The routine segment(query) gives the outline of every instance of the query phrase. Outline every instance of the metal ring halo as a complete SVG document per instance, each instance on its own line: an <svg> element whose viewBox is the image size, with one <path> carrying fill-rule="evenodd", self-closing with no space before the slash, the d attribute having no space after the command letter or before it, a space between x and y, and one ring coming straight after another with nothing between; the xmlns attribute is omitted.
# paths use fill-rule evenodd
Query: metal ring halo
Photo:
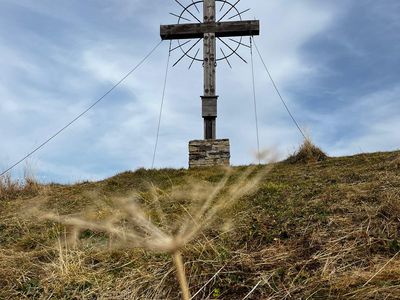
<svg viewBox="0 0 400 300"><path fill-rule="evenodd" d="M216 61L221 61L227 59L236 53L238 49L239 49L243 39L243 36L241 36L239 41L234 51L230 50L231 52L229 55L225 55L225 56L221 58L217 58ZM197 5L195 4L204 3L204 0L199 0L193 2L186 7L185 8L181 13L178 19L178 23L179 25L181 21L184 13L191 7ZM204 60L203 59L199 59L190 55L190 54L185 52L181 43L180 40L176 40L178 41L178 45L182 52L186 56L195 61L203 62ZM226 0L215 0L218 2L222 2L226 4L229 4L237 13L240 19L242 22L242 18L239 11L236 7L236 6Z"/></svg>

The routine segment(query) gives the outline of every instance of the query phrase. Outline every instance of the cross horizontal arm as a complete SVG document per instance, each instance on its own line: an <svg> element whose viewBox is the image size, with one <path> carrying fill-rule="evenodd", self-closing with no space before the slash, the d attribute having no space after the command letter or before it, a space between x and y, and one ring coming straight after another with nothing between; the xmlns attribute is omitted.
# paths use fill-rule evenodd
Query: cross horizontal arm
<svg viewBox="0 0 400 300"><path fill-rule="evenodd" d="M182 24L168 25L161 25L160 30L160 35L163 40L186 39L199 38L203 38L205 33L215 33L216 37L250 36L259 35L260 31L260 24L258 20L254 21L245 21L223 22L199 23Z"/></svg>

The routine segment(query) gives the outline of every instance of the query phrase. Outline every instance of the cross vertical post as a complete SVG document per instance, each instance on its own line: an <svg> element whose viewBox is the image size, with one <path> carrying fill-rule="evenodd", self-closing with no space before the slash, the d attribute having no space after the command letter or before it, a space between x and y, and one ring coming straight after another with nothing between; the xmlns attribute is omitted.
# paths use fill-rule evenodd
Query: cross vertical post
<svg viewBox="0 0 400 300"><path fill-rule="evenodd" d="M202 114L204 121L204 139L216 139L216 129L217 107L217 102L218 96L216 96L216 37L215 33L204 33L204 38L204 96L202 96ZM204 23L206 24L215 23L216 19L216 9L215 0L204 0Z"/></svg>
<svg viewBox="0 0 400 300"><path fill-rule="evenodd" d="M192 58L192 64L196 60L197 54L192 57L189 53L203 38L203 53L204 93L201 97L202 103L202 116L204 120L204 140L194 140L189 142L189 168L223 165L223 166L230 165L230 144L229 139L217 139L216 128L218 97L216 91L216 75L217 61L227 59L234 54L240 57L236 51L238 46L230 47L222 38L250 36L259 35L260 31L260 22L257 20L242 20L241 14L245 12L241 12L235 7L239 0L233 4L228 0L201 0L193 1L186 7L178 0L174 0L184 9L180 15L172 14L179 18L178 24L160 25L160 35L163 40L171 40L200 39L186 51L179 45L183 53L182 57L176 62L178 63L185 56ZM216 51L217 38L233 52L227 55L220 48L224 57L218 59ZM200 10L196 5L203 2L203 23L190 9L195 8L199 14ZM225 8L220 19L216 18L217 11L216 2L222 2L221 11ZM238 21L229 21L236 17L241 19ZM190 22L181 24L181 19ZM239 46L244 44L236 41ZM191 23L193 21L197 21L199 23ZM226 16L227 21L223 21Z"/></svg>

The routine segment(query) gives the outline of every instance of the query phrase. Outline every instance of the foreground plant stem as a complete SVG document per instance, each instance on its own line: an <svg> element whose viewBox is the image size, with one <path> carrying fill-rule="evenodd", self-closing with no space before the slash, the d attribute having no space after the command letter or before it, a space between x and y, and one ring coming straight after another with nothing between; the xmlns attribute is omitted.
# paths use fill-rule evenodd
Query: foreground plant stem
<svg viewBox="0 0 400 300"><path fill-rule="evenodd" d="M190 300L190 294L189 287L187 281L183 262L181 253L178 249L178 251L174 252L172 256L177 271L177 275L180 286L182 293L182 299L185 300Z"/></svg>

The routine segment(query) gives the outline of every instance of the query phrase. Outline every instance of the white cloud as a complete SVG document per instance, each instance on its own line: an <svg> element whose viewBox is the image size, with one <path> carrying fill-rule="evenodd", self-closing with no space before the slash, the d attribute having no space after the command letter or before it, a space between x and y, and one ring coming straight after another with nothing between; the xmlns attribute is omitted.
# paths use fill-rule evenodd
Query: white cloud
<svg viewBox="0 0 400 300"><path fill-rule="evenodd" d="M400 121L398 117L398 112L400 109L400 86L375 92L353 100L353 104L348 106L329 117L332 127L342 121L349 122L351 127L358 131L358 135L343 139L339 138L332 146L332 153L335 155L348 155L354 153L354 151L367 152L371 152L389 150L395 150L399 148L398 141L400 137L398 130L400 127Z"/></svg>

